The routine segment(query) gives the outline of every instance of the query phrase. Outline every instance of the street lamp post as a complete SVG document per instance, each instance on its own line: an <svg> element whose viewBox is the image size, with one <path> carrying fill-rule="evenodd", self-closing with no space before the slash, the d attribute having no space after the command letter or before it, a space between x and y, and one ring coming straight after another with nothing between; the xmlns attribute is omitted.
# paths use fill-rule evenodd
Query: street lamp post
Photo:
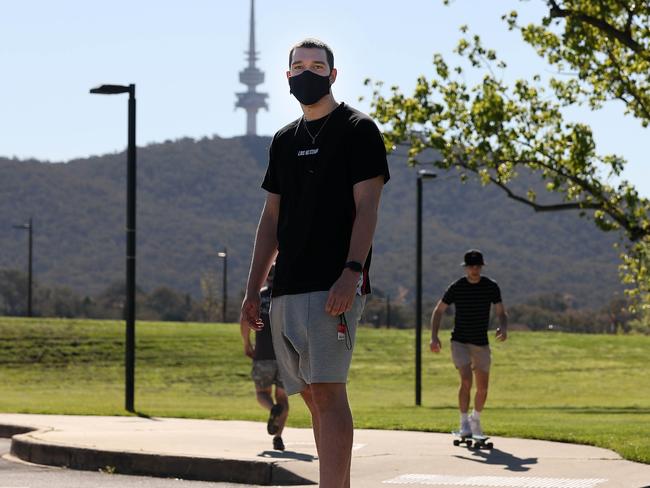
<svg viewBox="0 0 650 488"><path fill-rule="evenodd" d="M28 230L28 272L27 295L27 317L33 317L33 310L32 306L33 300L32 290L33 286L33 220L30 216L28 223L19 225L12 226L17 229Z"/></svg>
<svg viewBox="0 0 650 488"><path fill-rule="evenodd" d="M390 295L386 295L386 327L390 329L391 321L391 310L390 299Z"/></svg>
<svg viewBox="0 0 650 488"><path fill-rule="evenodd" d="M421 406L421 344L422 322L422 183L423 179L432 179L437 175L426 170L419 170L417 175L416 218L416 317L415 352L415 402L417 406Z"/></svg>
<svg viewBox="0 0 650 488"><path fill-rule="evenodd" d="M134 383L135 355L135 290L136 250L136 111L135 84L127 85L102 85L90 90L90 94L101 94L108 95L128 93L128 135L127 158L127 215L126 236L127 240L126 255L126 323L125 370L125 407L127 411L134 412Z"/></svg>
<svg viewBox="0 0 650 488"><path fill-rule="evenodd" d="M218 256L223 259L223 280L222 291L223 295L222 304L223 302L222 311L222 322L226 323L227 311L227 260L228 256L227 249L224 247L223 251L218 252Z"/></svg>

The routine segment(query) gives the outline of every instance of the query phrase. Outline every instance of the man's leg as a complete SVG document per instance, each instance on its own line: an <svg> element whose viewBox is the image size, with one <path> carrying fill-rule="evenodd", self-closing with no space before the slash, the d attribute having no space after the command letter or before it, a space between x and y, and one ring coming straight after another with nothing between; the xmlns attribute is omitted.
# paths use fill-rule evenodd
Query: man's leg
<svg viewBox="0 0 650 488"><path fill-rule="evenodd" d="M351 452L350 450L350 455L348 460L348 464L346 470L346 478L345 483L342 488L350 488L351 472Z"/></svg>
<svg viewBox="0 0 650 488"><path fill-rule="evenodd" d="M308 386L304 389L300 393L303 399L310 412L312 419L312 426L316 448L319 459L320 459L320 450L319 446L320 436L320 425L319 414L317 409L314 403L311 392L311 388L312 387Z"/></svg>
<svg viewBox="0 0 650 488"><path fill-rule="evenodd" d="M312 399L318 413L320 426L319 431L319 466L320 480L319 487L324 488L348 488L350 481L350 467L353 436L353 426L352 417L348 401L345 383L314 383L310 385Z"/></svg>

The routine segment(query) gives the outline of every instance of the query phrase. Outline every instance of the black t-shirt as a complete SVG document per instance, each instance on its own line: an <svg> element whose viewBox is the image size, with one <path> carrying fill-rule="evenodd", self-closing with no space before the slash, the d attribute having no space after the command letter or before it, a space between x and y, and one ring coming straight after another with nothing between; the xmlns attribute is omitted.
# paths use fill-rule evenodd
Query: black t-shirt
<svg viewBox="0 0 650 488"><path fill-rule="evenodd" d="M269 315L272 289L268 287L262 289L260 293L261 297L260 317L264 324L263 328L255 333L255 349L254 360L274 360L276 359L272 342L272 338Z"/></svg>
<svg viewBox="0 0 650 488"><path fill-rule="evenodd" d="M357 183L382 175L386 183L390 177L382 135L373 121L366 115L342 103L330 115L308 123L310 136L301 117L276 133L271 144L268 168L262 186L268 192L281 195L277 235L279 253L276 260L273 296L328 290L339 277L347 258L356 210L353 195L353 186ZM371 292L368 274L371 257L370 251L364 266L360 290L362 294Z"/></svg>
<svg viewBox="0 0 650 488"><path fill-rule="evenodd" d="M441 301L448 305L453 303L455 307L455 320L451 340L459 342L485 346L489 343L487 333L489 324L491 304L501 303L501 292L496 282L483 275L478 283L470 283L466 277L460 278L449 286Z"/></svg>

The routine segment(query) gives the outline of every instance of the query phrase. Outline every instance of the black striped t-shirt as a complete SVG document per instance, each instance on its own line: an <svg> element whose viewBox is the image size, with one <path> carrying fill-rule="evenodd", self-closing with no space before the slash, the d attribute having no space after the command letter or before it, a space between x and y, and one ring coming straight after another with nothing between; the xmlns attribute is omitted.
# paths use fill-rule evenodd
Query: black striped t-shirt
<svg viewBox="0 0 650 488"><path fill-rule="evenodd" d="M454 328L452 332L451 340L463 343L468 343L478 345L488 345L488 330L491 304L502 302L500 290L496 282L483 275L478 283L470 283L466 277L461 278L449 286L442 299L445 304L449 305L453 303L455 307L455 315Z"/></svg>

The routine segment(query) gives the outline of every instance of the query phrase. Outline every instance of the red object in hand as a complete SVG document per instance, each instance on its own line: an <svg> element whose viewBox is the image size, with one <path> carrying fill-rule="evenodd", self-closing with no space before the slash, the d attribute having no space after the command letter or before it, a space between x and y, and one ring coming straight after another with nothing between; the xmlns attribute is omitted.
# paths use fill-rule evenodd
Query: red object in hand
<svg viewBox="0 0 650 488"><path fill-rule="evenodd" d="M346 325L342 322L340 322L337 327L337 336L338 340L344 340L345 338L346 329Z"/></svg>

